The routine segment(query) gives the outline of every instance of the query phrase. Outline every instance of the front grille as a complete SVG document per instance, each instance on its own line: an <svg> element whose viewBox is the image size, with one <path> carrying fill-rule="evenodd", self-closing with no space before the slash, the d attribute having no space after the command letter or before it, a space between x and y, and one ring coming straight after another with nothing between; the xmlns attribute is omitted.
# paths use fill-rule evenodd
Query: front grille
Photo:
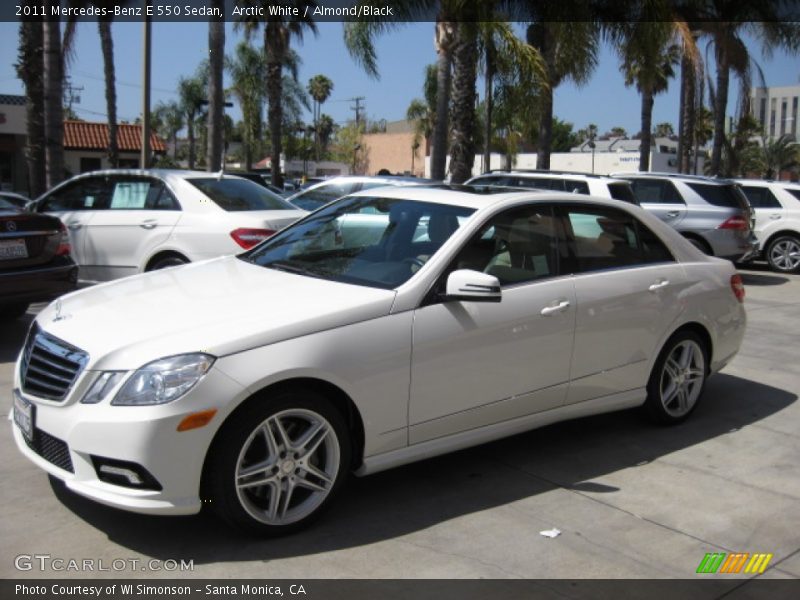
<svg viewBox="0 0 800 600"><path fill-rule="evenodd" d="M64 399L88 360L88 353L72 346L61 340L43 332L33 323L24 347L21 368L22 390L34 396L59 401Z"/></svg>
<svg viewBox="0 0 800 600"><path fill-rule="evenodd" d="M68 446L65 442L39 429L35 429L32 441L25 439L26 443L30 449L43 458L54 465L73 474L74 470L72 463Z"/></svg>

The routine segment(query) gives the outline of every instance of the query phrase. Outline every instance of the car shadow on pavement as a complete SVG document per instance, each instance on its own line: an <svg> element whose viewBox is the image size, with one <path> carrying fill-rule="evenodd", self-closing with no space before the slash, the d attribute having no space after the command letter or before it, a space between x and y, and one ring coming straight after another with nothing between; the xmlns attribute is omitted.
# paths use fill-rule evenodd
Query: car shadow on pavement
<svg viewBox="0 0 800 600"><path fill-rule="evenodd" d="M766 286L772 286L783 285L790 282L788 277L773 275L766 275L758 273L740 272L742 281L745 285Z"/></svg>
<svg viewBox="0 0 800 600"><path fill-rule="evenodd" d="M702 402L688 421L676 427L657 427L643 419L639 411L625 411L560 423L495 442L362 478L351 478L338 501L322 519L304 531L278 540L256 539L232 531L212 515L205 512L193 517L158 517L133 514L102 506L69 492L62 484L53 482L53 488L62 504L91 526L106 534L113 542L147 556L164 559L179 557L200 564L236 561L271 560L357 547L403 536L461 516L526 499L559 488L591 493L615 494L619 489L595 480L624 469L646 464L669 454L738 430L773 414L795 402L798 396L780 389L735 376L720 374L709 380Z"/></svg>

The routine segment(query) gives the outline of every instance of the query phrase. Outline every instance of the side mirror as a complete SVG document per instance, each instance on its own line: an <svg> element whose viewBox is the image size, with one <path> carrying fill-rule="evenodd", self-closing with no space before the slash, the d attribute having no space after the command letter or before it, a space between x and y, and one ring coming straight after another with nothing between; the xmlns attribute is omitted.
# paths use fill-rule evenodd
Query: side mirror
<svg viewBox="0 0 800 600"><path fill-rule="evenodd" d="M467 269L453 271L448 277L446 284L445 300L484 302L500 302L502 297L501 287L497 277L481 272Z"/></svg>

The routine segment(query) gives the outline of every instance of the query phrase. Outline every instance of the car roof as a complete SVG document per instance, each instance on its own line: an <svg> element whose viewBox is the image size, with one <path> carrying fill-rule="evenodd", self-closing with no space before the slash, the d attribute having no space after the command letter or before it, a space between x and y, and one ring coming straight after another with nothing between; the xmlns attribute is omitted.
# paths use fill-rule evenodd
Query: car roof
<svg viewBox="0 0 800 600"><path fill-rule="evenodd" d="M612 173L611 176L623 179L641 178L662 179L672 179L685 180L703 183L724 185L737 183L732 179L689 174L662 172L651 172L622 172Z"/></svg>
<svg viewBox="0 0 800 600"><path fill-rule="evenodd" d="M800 188L800 182L785 181L779 180L750 179L744 178L738 178L733 181L741 185L760 185L766 187L773 185L777 185L783 187Z"/></svg>
<svg viewBox="0 0 800 600"><path fill-rule="evenodd" d="M507 174L516 176L533 178L556 177L565 176L573 178L591 180L601 180L605 181L612 180L625 181L611 175L607 175L567 171L549 170L538 170L514 169L510 170L496 169L471 178L476 179L487 176Z"/></svg>

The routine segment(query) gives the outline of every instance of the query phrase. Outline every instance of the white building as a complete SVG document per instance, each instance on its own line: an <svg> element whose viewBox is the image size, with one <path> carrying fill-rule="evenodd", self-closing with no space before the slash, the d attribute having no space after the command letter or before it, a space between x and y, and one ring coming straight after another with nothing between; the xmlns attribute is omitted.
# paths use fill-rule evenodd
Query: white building
<svg viewBox="0 0 800 600"><path fill-rule="evenodd" d="M773 87L761 87L753 89L751 106L752 114L761 124L768 138L775 139L787 134L792 136L795 141L800 141L798 134L798 104L800 100L800 84L795 86Z"/></svg>

